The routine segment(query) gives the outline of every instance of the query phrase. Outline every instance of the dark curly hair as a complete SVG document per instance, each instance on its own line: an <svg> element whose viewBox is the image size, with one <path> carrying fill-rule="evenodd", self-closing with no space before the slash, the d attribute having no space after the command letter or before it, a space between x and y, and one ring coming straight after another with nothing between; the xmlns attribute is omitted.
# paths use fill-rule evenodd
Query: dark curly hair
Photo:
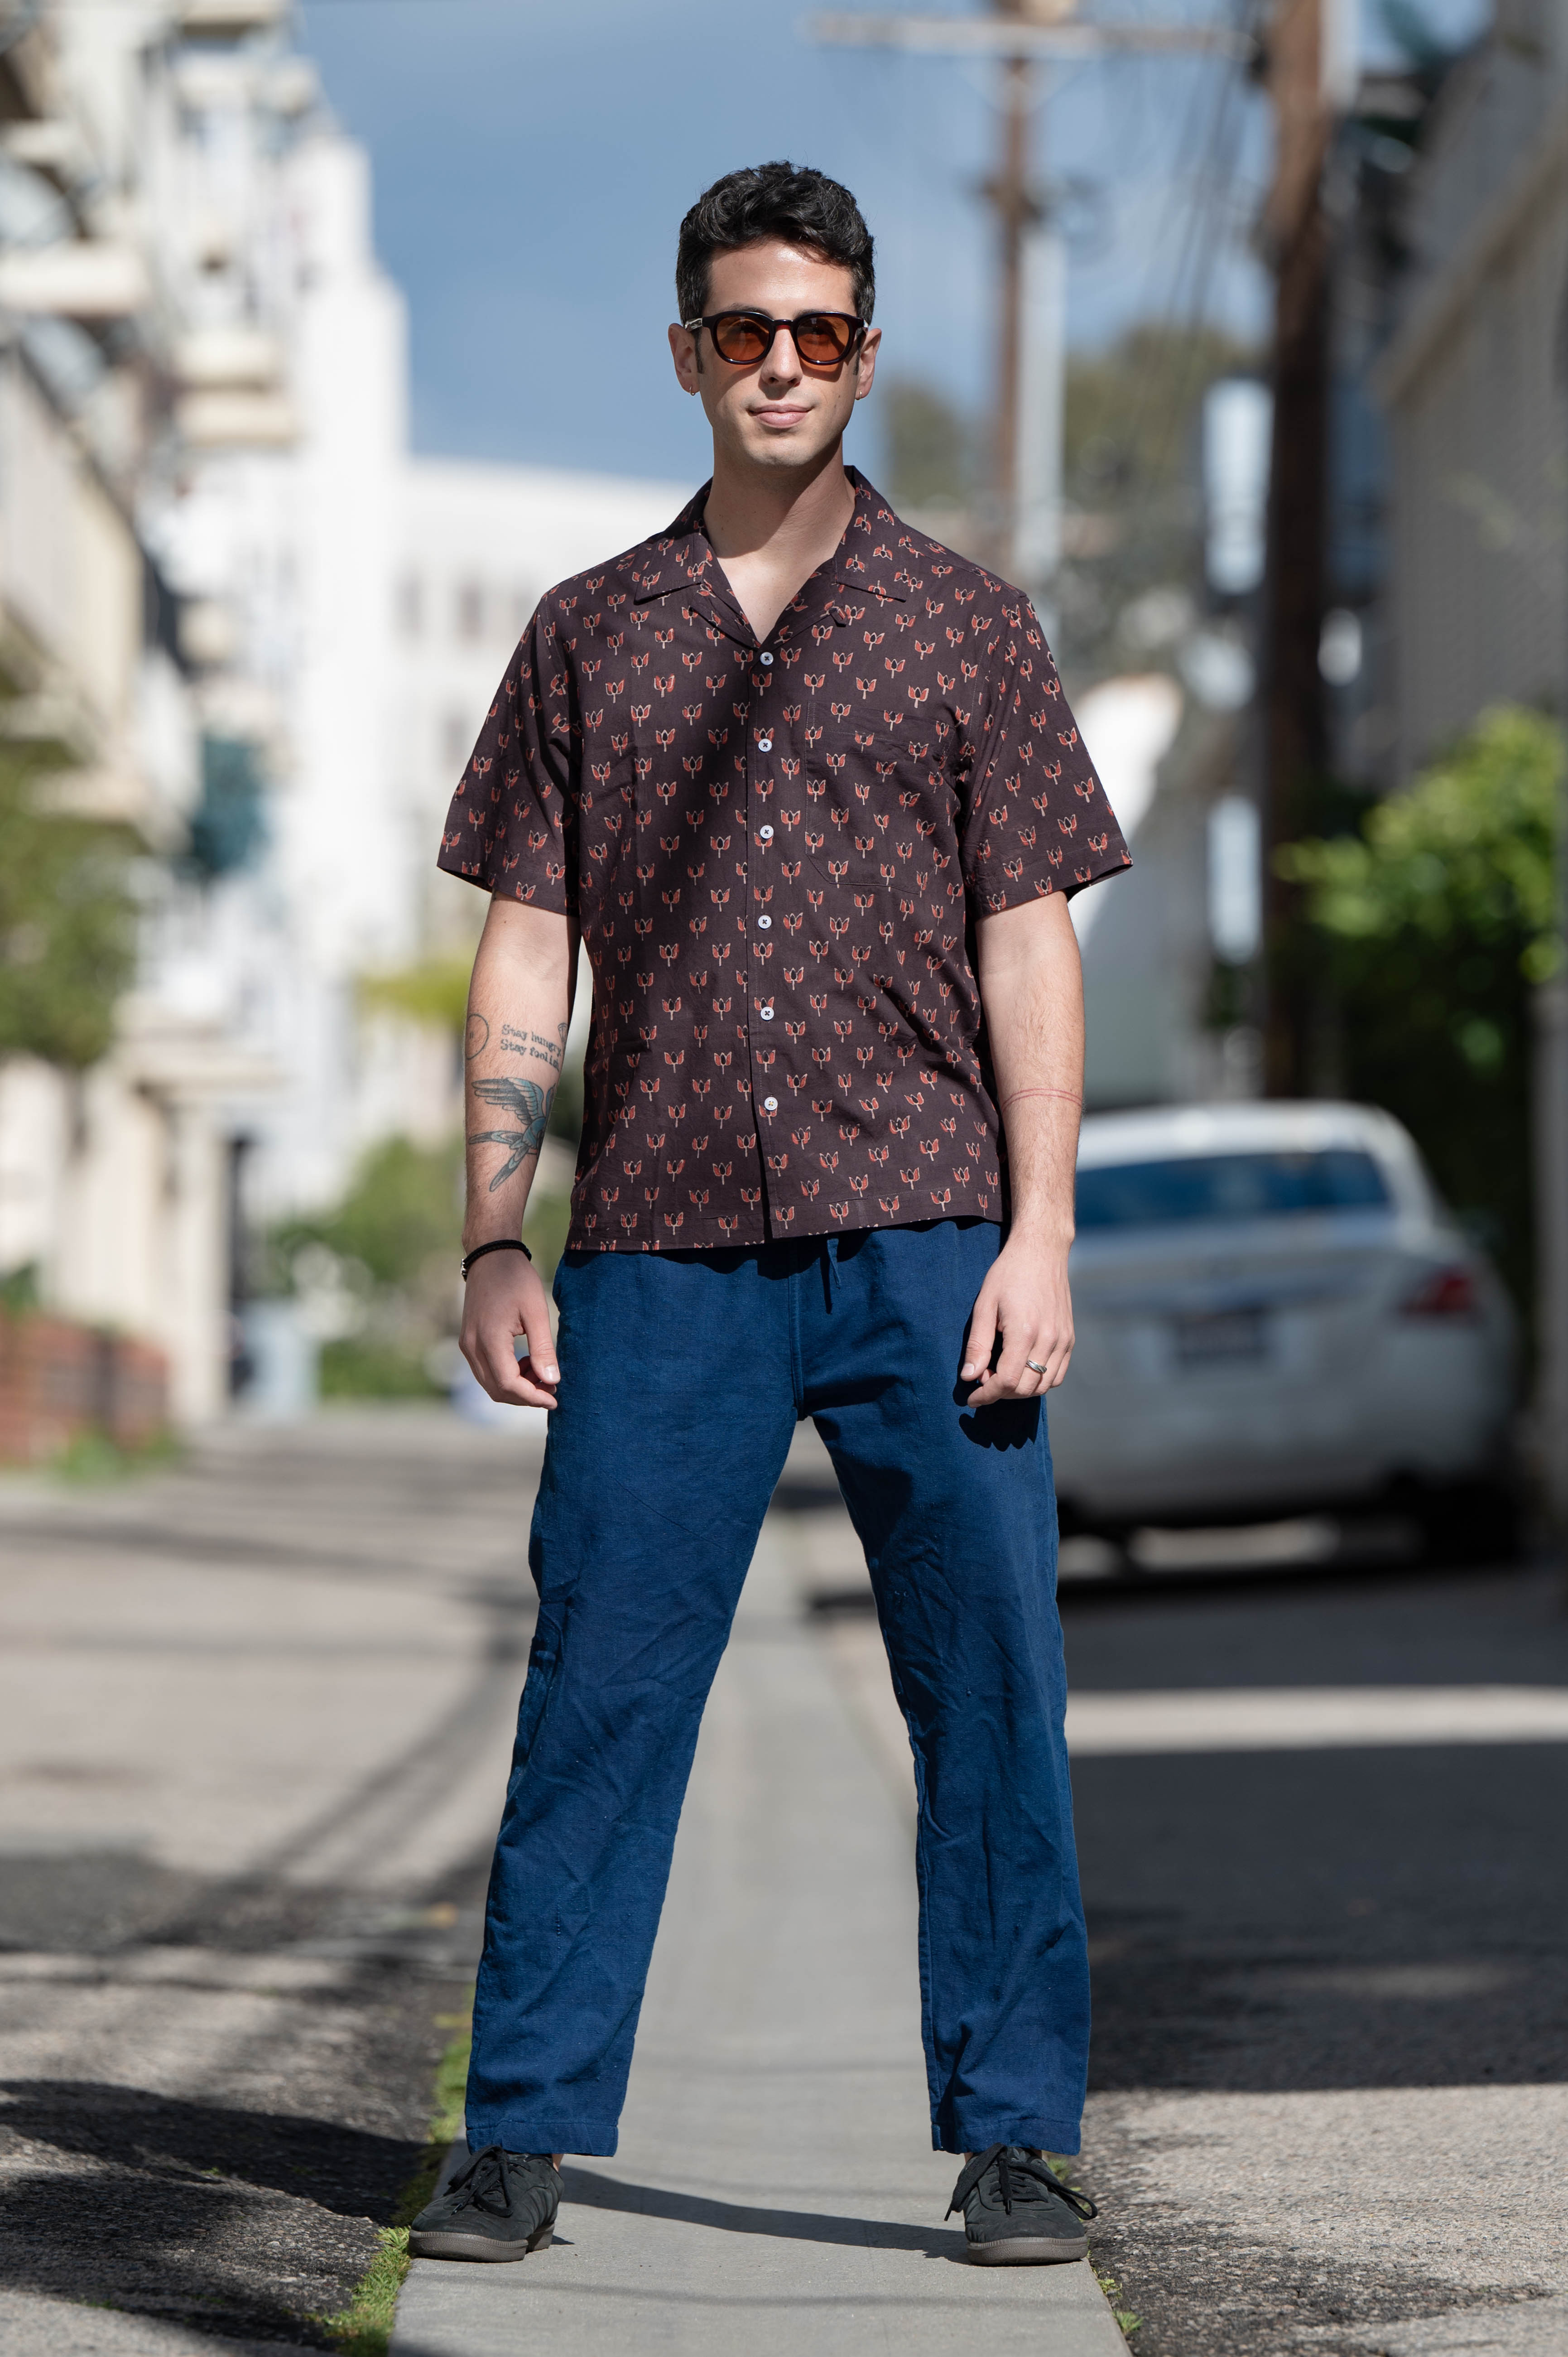
<svg viewBox="0 0 1568 2357"><path fill-rule="evenodd" d="M709 267L714 255L772 239L808 248L849 269L853 275L856 313L867 324L872 318L875 298L874 242L851 191L819 170L777 161L731 172L712 184L685 215L679 232L675 283L682 323L703 314L708 299Z"/></svg>

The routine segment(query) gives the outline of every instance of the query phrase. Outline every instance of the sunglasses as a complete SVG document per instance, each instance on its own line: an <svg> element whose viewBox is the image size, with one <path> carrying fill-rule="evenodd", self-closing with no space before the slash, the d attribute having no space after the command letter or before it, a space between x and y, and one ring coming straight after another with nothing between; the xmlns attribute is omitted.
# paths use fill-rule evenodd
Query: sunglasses
<svg viewBox="0 0 1568 2357"><path fill-rule="evenodd" d="M792 319L775 319L753 312L735 310L682 322L690 333L706 328L719 357L736 368L757 366L768 353L780 328L789 328L800 359L809 366L825 368L838 366L862 343L867 328L856 316L823 311L806 312Z"/></svg>

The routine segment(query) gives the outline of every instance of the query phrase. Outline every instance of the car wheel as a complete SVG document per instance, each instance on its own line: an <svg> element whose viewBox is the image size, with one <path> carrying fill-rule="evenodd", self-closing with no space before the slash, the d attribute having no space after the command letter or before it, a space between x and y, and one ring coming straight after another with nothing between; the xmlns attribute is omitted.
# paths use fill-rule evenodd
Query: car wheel
<svg viewBox="0 0 1568 2357"><path fill-rule="evenodd" d="M1470 1482L1424 1493L1415 1510L1423 1535L1424 1559L1434 1565L1483 1567L1518 1561L1523 1547L1523 1520L1518 1497L1505 1482L1493 1480Z"/></svg>

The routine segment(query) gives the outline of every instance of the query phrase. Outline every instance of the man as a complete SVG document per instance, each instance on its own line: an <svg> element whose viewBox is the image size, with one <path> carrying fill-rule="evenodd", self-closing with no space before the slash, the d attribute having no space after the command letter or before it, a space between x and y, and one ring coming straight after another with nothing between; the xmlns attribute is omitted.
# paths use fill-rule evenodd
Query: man
<svg viewBox="0 0 1568 2357"><path fill-rule="evenodd" d="M563 2153L613 2154L644 1984L700 1718L768 1501L800 1417L815 1418L866 1552L918 1781L923 2025L935 2146L969 2158L953 2196L977 2261L1079 2258L1091 2206L1057 2183L1041 2154L1077 2151L1089 2030L1087 1972L1063 1737L1064 1674L1055 1598L1056 1518L1042 1399L1065 1375L1074 1341L1068 1278L1082 1052L1080 974L1067 897L1129 861L1026 598L900 522L841 451L876 362L872 242L850 193L820 174L777 163L716 182L681 226L674 371L713 427L713 479L665 533L549 593L518 649L452 806L440 863L493 895L469 996L466 1358L491 1397L553 1411L529 1556L541 1599L489 1902L467 2095L468 2167L412 2230L415 2255L509 2260L550 2242ZM519 1234L567 1031L579 937L594 972L584 1125L568 1247L556 1276L559 1336Z"/></svg>

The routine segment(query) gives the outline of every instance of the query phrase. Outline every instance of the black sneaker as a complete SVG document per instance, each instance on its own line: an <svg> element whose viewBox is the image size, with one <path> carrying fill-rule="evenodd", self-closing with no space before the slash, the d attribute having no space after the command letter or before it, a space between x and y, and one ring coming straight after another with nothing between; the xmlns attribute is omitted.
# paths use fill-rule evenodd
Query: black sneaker
<svg viewBox="0 0 1568 2357"><path fill-rule="evenodd" d="M418 2215L408 2231L410 2256L494 2262L514 2261L550 2244L559 2207L562 2179L549 2155L514 2154L494 2145L476 2154Z"/></svg>
<svg viewBox="0 0 1568 2357"><path fill-rule="evenodd" d="M977 2264L1046 2264L1082 2260L1090 2244L1083 2222L1098 2214L1094 2202L1058 2180L1037 2151L1014 2145L993 2145L967 2163L958 2180L947 2215L961 2208L966 2221L967 2259Z"/></svg>

